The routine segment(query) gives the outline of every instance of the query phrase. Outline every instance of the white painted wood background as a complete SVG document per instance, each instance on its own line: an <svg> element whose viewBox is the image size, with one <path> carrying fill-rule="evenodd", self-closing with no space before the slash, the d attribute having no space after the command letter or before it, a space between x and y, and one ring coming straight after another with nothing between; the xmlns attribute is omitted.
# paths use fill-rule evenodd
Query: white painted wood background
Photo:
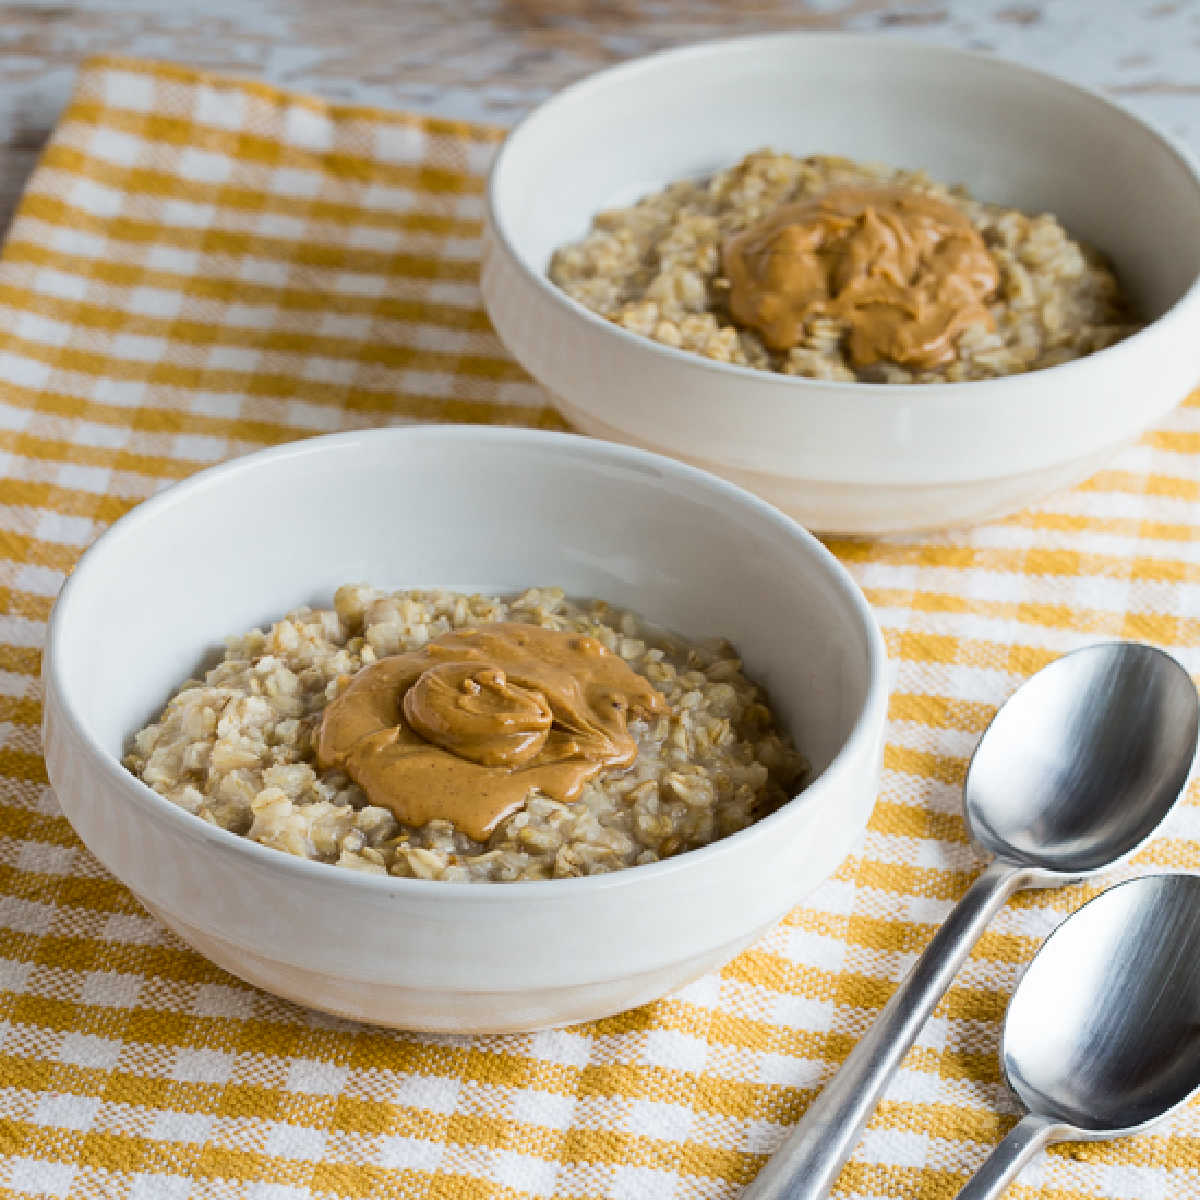
<svg viewBox="0 0 1200 1200"><path fill-rule="evenodd" d="M243 74L330 97L508 124L552 90L599 67L658 48L714 36L786 28L856 29L993 51L1106 90L1200 149L1200 0L622 0L52 0L0 1L0 230L7 221L42 145L69 93L77 62L92 52L118 52L166 59Z"/></svg>

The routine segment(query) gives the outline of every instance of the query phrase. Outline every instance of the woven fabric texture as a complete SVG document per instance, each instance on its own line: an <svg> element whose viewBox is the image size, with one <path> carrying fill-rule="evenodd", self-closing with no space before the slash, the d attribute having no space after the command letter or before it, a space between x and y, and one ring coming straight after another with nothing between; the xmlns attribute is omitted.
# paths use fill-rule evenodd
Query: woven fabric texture
<svg viewBox="0 0 1200 1200"><path fill-rule="evenodd" d="M958 812L968 752L995 708L1026 676L1061 653L1100 637L1147 638L1200 671L1200 402L1195 397L1088 483L1002 522L939 537L831 543L871 600L885 631L895 676L882 789L864 840L831 879L749 952L674 996L630 1013L565 1031L477 1039L411 1036L341 1023L265 995L213 967L165 931L78 843L48 788L39 746L39 653L52 600L79 553L107 524L157 489L224 457L320 432L421 419L563 426L544 395L505 354L482 313L476 286L484 173L501 131L334 104L161 64L105 59L90 62L24 197L0 263L0 1196L110 1200L299 1200L382 1197L731 1199L853 1044L979 867ZM949 1199L1016 1118L996 1061L1006 997L1041 938L1096 888L1021 894L1000 913L902 1066L837 1188L838 1197ZM1055 1149L1028 1167L1013 1200L1171 1200L1200 1195L1200 1108L1192 1105L1147 1137ZM1200 812L1194 792L1153 845L1118 875L1200 867Z"/></svg>

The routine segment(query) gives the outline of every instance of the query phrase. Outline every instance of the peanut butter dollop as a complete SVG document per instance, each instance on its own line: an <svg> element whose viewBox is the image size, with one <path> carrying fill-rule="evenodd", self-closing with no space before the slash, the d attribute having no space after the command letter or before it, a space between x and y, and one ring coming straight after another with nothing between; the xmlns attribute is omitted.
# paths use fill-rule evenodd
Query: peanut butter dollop
<svg viewBox="0 0 1200 1200"><path fill-rule="evenodd" d="M808 321L822 315L848 323L847 353L856 367L889 360L920 371L952 361L958 335L976 321L995 327L986 303L999 284L998 266L964 212L924 193L896 187L841 187L811 199L781 207L724 243L723 267L730 284L729 310L736 323L757 330L768 349L785 352L801 342Z"/></svg>
<svg viewBox="0 0 1200 1200"><path fill-rule="evenodd" d="M372 804L390 809L400 822L415 827L443 817L476 841L485 842L499 821L523 805L535 787L560 802L575 799L587 781L607 767L629 767L637 757L637 743L626 727L629 714L645 716L668 713L668 702L650 683L594 638L517 623L499 623L451 632L412 652L386 657L360 671L324 712L316 741L319 767L344 769L361 787Z"/></svg>

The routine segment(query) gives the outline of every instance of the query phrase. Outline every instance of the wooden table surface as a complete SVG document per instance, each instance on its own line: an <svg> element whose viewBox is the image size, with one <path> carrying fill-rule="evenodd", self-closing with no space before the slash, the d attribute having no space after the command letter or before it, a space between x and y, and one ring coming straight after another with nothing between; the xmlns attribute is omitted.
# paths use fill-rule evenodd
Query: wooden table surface
<svg viewBox="0 0 1200 1200"><path fill-rule="evenodd" d="M1110 92L1200 149L1200 0L608 0L43 0L0 2L0 230L4 226L67 95L79 60L94 52L116 52L169 59L242 74L336 98L510 124L532 105L564 84L609 63L666 46L743 32L796 28L870 31L998 52Z"/></svg>

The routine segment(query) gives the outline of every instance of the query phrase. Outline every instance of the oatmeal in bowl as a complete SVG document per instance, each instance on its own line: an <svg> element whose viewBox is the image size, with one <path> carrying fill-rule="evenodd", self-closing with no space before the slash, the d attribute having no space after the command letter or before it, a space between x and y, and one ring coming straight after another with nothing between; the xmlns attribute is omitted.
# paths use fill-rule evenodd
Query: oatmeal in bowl
<svg viewBox="0 0 1200 1200"><path fill-rule="evenodd" d="M599 602L578 606L554 588L531 589L509 599L442 591L386 591L365 585L345 585L328 608L295 610L269 627L231 638L220 663L178 690L158 719L135 734L124 762L135 775L173 803L211 823L283 852L378 875L461 882L535 880L599 874L669 858L745 828L798 793L808 764L778 728L761 689L746 678L734 647L719 639L693 642L649 628L634 614Z"/></svg>
<svg viewBox="0 0 1200 1200"><path fill-rule="evenodd" d="M704 180L680 180L627 206L598 213L586 238L556 250L548 274L568 295L623 328L718 361L797 376L846 382L935 383L984 379L1053 367L1113 344L1141 327L1111 268L1096 250L1073 239L1052 213L1032 214L975 199L965 188L937 182L922 170L898 169L826 155L801 157L764 148Z"/></svg>
<svg viewBox="0 0 1200 1200"><path fill-rule="evenodd" d="M388 1026L462 1033L527 1030L603 1016L657 997L731 957L831 874L861 834L876 794L886 707L886 655L878 625L855 582L815 538L751 495L672 460L578 436L496 427L435 426L376 429L302 440L204 470L134 508L87 549L54 604L44 661L46 770L61 807L87 848L162 922L200 953L249 982L316 1009Z"/></svg>
<svg viewBox="0 0 1200 1200"><path fill-rule="evenodd" d="M606 69L552 96L512 131L497 153L489 178L481 288L490 319L506 346L579 431L679 457L756 492L812 529L832 534L880 534L965 526L1010 513L1091 474L1191 391L1200 375L1200 168L1189 152L1111 100L1020 64L907 39L801 31L722 40L673 49Z"/></svg>

